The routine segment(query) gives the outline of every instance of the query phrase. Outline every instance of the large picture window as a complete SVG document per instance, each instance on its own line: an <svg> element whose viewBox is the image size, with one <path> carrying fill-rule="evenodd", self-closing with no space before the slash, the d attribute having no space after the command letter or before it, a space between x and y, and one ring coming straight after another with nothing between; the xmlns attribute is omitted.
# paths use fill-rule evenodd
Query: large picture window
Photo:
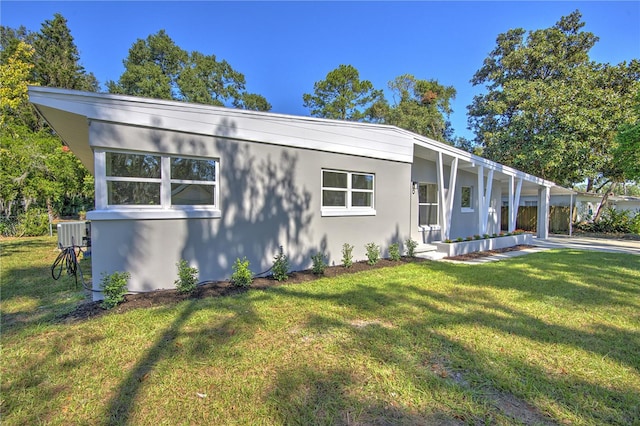
<svg viewBox="0 0 640 426"><path fill-rule="evenodd" d="M138 212L142 209L154 210L218 210L218 161L214 159L127 152L107 152L96 152L96 205L98 209L114 210L135 208ZM105 183L99 185L100 180Z"/></svg>
<svg viewBox="0 0 640 426"><path fill-rule="evenodd" d="M437 185L430 183L420 183L418 188L419 192L418 196L419 210L419 225L428 226L438 225L438 200Z"/></svg>
<svg viewBox="0 0 640 426"><path fill-rule="evenodd" d="M322 215L342 215L357 214L368 215L375 214L374 205L374 194L375 178L374 174L331 170L322 170Z"/></svg>

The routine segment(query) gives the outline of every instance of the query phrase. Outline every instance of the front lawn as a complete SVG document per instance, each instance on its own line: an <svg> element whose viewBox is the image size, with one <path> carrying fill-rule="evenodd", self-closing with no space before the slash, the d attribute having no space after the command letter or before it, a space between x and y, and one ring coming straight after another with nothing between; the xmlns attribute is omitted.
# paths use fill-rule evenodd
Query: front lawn
<svg viewBox="0 0 640 426"><path fill-rule="evenodd" d="M227 297L184 301L178 304L109 314L92 319L67 323L55 320L76 306L83 293L70 279L54 282L48 274L55 255L53 238L2 241L2 308L1 416L3 424L170 424L451 424L632 424L640 422L640 256L577 251L549 251L478 266L435 262L412 263L300 284L280 286Z"/></svg>

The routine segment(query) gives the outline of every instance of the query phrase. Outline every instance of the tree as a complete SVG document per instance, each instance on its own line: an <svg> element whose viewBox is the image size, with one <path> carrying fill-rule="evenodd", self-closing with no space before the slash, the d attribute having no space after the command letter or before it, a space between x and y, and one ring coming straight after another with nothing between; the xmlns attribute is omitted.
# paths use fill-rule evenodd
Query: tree
<svg viewBox="0 0 640 426"><path fill-rule="evenodd" d="M11 123L28 124L32 121L33 117L32 111L28 102L28 96L27 87L30 83L30 75L33 68L32 58L34 53L34 48L22 41L19 41L13 50L12 54L0 63L0 108L1 112L0 121L0 127Z"/></svg>
<svg viewBox="0 0 640 426"><path fill-rule="evenodd" d="M61 14L55 14L53 20L46 20L42 25L41 31L36 34L34 42L35 54L34 80L43 86L92 91L98 91L98 81L92 73L87 73L80 64L78 51L73 38L67 25L67 21Z"/></svg>
<svg viewBox="0 0 640 426"><path fill-rule="evenodd" d="M68 210L68 200L75 198L89 199L93 197L93 187L92 178L86 169L37 116L28 101L27 85L44 85L74 89L97 90L97 82L92 74L87 74L79 63L79 57L65 19L60 15L55 15L53 21L44 21L41 33L32 33L21 27L16 30L3 26L1 31L0 74L0 104L2 111L0 131L0 208L5 216L27 211L31 206L46 207L52 216ZM86 200L87 204L92 204L91 200Z"/></svg>
<svg viewBox="0 0 640 426"><path fill-rule="evenodd" d="M314 94L303 94L303 106L309 108L312 116L334 119L357 121L365 121L367 117L367 109L383 99L383 92L375 89L369 80L361 80L357 69L350 65L339 65L339 67L329 72L324 80L318 81L314 84Z"/></svg>
<svg viewBox="0 0 640 426"><path fill-rule="evenodd" d="M383 121L388 124L394 125L437 140L453 143L453 132L448 117L452 111L450 103L455 97L457 91L451 86L443 86L436 80L420 80L409 74L404 74L389 82L389 87L393 93L395 104L388 108L386 112L381 108L383 112Z"/></svg>
<svg viewBox="0 0 640 426"><path fill-rule="evenodd" d="M234 69L225 61L218 61L215 55L205 55L196 51L189 53L177 46L164 30L160 30L158 33L148 36L146 40L139 39L132 45L127 58L123 61L125 70L117 82L109 81L107 85L109 92L162 99L183 101L213 105L267 111L272 107L263 96L246 92L244 75Z"/></svg>
<svg viewBox="0 0 640 426"><path fill-rule="evenodd" d="M582 31L581 13L574 11L550 28L527 33L522 29L513 29L497 37L496 47L470 81L475 85L484 84L489 92L474 97L473 103L469 107L469 123L476 135L475 143L483 148L483 156L564 185L570 185L589 178L589 190L597 178L605 177L610 171L611 151L618 125L629 120L628 108L640 80L640 62L635 60L615 66L590 62L588 52L599 39L591 33Z"/></svg>

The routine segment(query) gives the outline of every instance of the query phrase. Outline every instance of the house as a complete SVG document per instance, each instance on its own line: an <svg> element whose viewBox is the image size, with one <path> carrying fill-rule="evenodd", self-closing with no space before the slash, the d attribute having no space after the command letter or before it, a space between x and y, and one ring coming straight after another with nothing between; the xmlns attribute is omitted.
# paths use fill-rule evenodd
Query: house
<svg viewBox="0 0 640 426"><path fill-rule="evenodd" d="M573 212L572 219L574 223L589 221L593 220L603 200L603 194L599 194L587 192L577 192L574 194L563 194L551 196L550 201L551 205L561 207L572 208ZM640 197L610 194L607 200L607 206L617 210L627 210L635 214L640 211ZM520 197L520 207L536 207L538 202L536 197L528 196Z"/></svg>
<svg viewBox="0 0 640 426"><path fill-rule="evenodd" d="M293 270L310 267L310 256L321 250L332 264L340 264L343 243L354 245L354 259L365 259L365 244L374 242L386 250L390 244L411 238L424 244L451 238L499 232L503 196L508 197L509 230L514 230L520 196L536 196L541 219L537 237L547 238L549 202L551 195L573 193L548 181L393 126L350 122L241 110L127 96L40 87L28 87L31 103L95 177L95 209L86 215L91 222L93 276L124 270L131 273L129 291L138 292L174 287L178 261L184 259L199 270L199 280L213 280L229 278L235 258L247 257L254 273L268 270L280 249L288 256Z"/></svg>

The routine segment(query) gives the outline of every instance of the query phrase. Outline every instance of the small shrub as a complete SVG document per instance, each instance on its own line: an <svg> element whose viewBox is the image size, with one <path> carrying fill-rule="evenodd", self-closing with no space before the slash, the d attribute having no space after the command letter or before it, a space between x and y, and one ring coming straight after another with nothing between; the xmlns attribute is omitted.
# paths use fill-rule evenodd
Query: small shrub
<svg viewBox="0 0 640 426"><path fill-rule="evenodd" d="M374 265L379 262L380 256L380 247L374 243L373 242L365 245L366 253L368 260L368 264L370 265Z"/></svg>
<svg viewBox="0 0 640 426"><path fill-rule="evenodd" d="M465 238L465 241L472 241L473 239L473 237L469 236Z"/></svg>
<svg viewBox="0 0 640 426"><path fill-rule="evenodd" d="M194 267L189 267L187 260L182 259L177 263L178 269L178 279L174 281L174 283L179 293L191 293L196 289L198 269Z"/></svg>
<svg viewBox="0 0 640 426"><path fill-rule="evenodd" d="M124 301L124 297L127 292L127 285L130 278L130 272L115 272L111 274L103 273L101 281L101 287L103 290L104 299L100 305L105 309L110 309Z"/></svg>
<svg viewBox="0 0 640 426"><path fill-rule="evenodd" d="M249 262L245 256L242 260L238 258L235 261L232 267L233 268L233 272L231 276L231 281L235 286L242 287L249 287L251 284L253 279L253 275L249 267Z"/></svg>
<svg viewBox="0 0 640 426"><path fill-rule="evenodd" d="M321 275L324 274L327 265L325 262L325 256L323 253L319 252L314 255L311 256L311 258L313 263L312 270L313 274L317 275Z"/></svg>
<svg viewBox="0 0 640 426"><path fill-rule="evenodd" d="M454 242L450 239L445 239L444 242L447 243L451 243Z"/></svg>
<svg viewBox="0 0 640 426"><path fill-rule="evenodd" d="M484 235L483 233L483 239L489 239L491 236L490 235L485 233Z"/></svg>
<svg viewBox="0 0 640 426"><path fill-rule="evenodd" d="M480 240L482 237L479 235L477 234L473 236L473 239L476 240Z"/></svg>
<svg viewBox="0 0 640 426"><path fill-rule="evenodd" d="M389 246L389 256L392 261L399 261L401 256L400 253L399 245L398 243L394 243Z"/></svg>
<svg viewBox="0 0 640 426"><path fill-rule="evenodd" d="M351 267L353 264L353 257L352 253L354 246L347 243L344 243L342 249L342 262L344 267L347 268Z"/></svg>
<svg viewBox="0 0 640 426"><path fill-rule="evenodd" d="M493 233L491 237L491 238L495 238L499 236L498 235L497 233Z"/></svg>
<svg viewBox="0 0 640 426"><path fill-rule="evenodd" d="M18 215L17 220L18 222L16 230L16 236L39 236L46 235L49 230L49 216L45 210L38 208L32 208Z"/></svg>
<svg viewBox="0 0 640 426"><path fill-rule="evenodd" d="M283 253L281 248L280 253L274 257L273 267L272 268L273 278L278 281L285 281L288 277L289 268L289 264L287 256Z"/></svg>
<svg viewBox="0 0 640 426"><path fill-rule="evenodd" d="M407 256L412 258L415 257L415 250L418 244L417 242L409 238L405 242L405 244L407 248Z"/></svg>
<svg viewBox="0 0 640 426"><path fill-rule="evenodd" d="M465 240L461 237L457 237L459 238L456 238L456 242L462 242Z"/></svg>

